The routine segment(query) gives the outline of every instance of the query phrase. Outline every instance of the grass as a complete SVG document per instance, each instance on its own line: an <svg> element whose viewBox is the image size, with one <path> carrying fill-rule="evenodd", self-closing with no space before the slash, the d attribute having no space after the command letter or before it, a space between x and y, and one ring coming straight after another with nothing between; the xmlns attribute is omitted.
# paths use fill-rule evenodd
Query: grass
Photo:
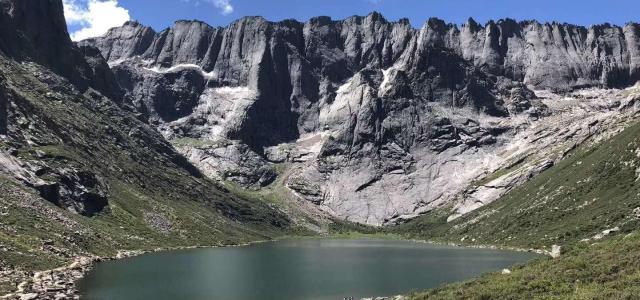
<svg viewBox="0 0 640 300"><path fill-rule="evenodd" d="M81 216L54 205L41 198L35 190L27 187L10 176L0 177L0 249L0 267L30 271L46 269L66 264L76 255L90 254L113 256L120 250L148 250L158 248L186 246L208 246L243 243L250 241L274 239L278 237L308 232L294 224L276 204L259 198L236 194L225 189L218 183L204 177L180 155L154 130L108 99L93 95L91 91L81 94L68 89L69 83L50 73L46 84L33 75L46 71L28 64L15 64L0 55L0 71L7 80L0 83L3 94L12 104L9 114L9 126L20 129L10 131L8 139L0 140L0 149L16 148L18 160L42 167L41 179L57 181L57 172L71 172L75 170L93 173L106 184L109 204L108 209L92 217ZM58 101L53 101L45 95L55 89ZM45 242L53 247L44 247Z"/></svg>
<svg viewBox="0 0 640 300"><path fill-rule="evenodd" d="M41 209L57 209L51 204L44 202L21 187L15 184L4 176L0 176L0 192L3 196L0 200L0 206L4 212L0 222L0 243L6 250L0 252L3 265L16 266L22 266L28 269L41 268L50 268L59 266L64 262L63 258L48 255L42 249L42 242L46 240L53 240L55 244L61 244L64 240L65 228L61 224L49 221L37 216L37 212ZM13 196L24 198L32 197L30 201L38 201L36 205L31 205L27 202L19 206L11 201Z"/></svg>
<svg viewBox="0 0 640 300"><path fill-rule="evenodd" d="M182 147L186 146L199 148L200 147L219 147L224 145L229 142L223 141L215 141L203 139L191 138L178 138L170 141L174 146L178 147Z"/></svg>
<svg viewBox="0 0 640 300"><path fill-rule="evenodd" d="M526 157L524 157L513 164L505 168L500 169L477 181L471 184L477 187L482 186L489 183L494 180L499 178L507 174L509 174L518 169L524 165L526 161Z"/></svg>
<svg viewBox="0 0 640 300"><path fill-rule="evenodd" d="M569 157L521 186L511 191L493 203L451 222L447 222L446 217L451 213L449 208L433 211L411 222L388 229L405 237L413 237L436 241L452 241L463 245L479 244L530 248L549 248L554 244L562 245L564 254L558 259L545 258L514 267L511 274L491 273L466 282L451 284L435 289L409 295L409 299L640 299L640 217L637 212L640 205L640 185L637 172L640 168L640 124L634 124L609 140L575 149ZM620 230L603 239L594 239L596 234L616 226Z"/></svg>
<svg viewBox="0 0 640 300"><path fill-rule="evenodd" d="M640 159L637 152L640 147L640 124L634 124L616 136L599 144L579 148L568 158L492 203L452 222L446 223L447 210L432 212L418 219L394 228L391 232L404 233L408 236L436 240L462 241L498 245L541 248L548 247L554 244L563 245L574 243L582 239L592 237L604 230L620 226L621 231L627 233L639 228L640 223L633 209L640 207L640 184L637 180L636 169L640 167Z"/></svg>
<svg viewBox="0 0 640 300"><path fill-rule="evenodd" d="M635 232L631 234L620 236L593 244L585 243L578 243L571 247L564 255L557 259L545 258L538 259L526 265L519 265L510 269L512 274L503 274L496 272L484 275L479 278L465 282L448 285L428 291L409 295L409 299L568 299L640 299L640 233Z"/></svg>

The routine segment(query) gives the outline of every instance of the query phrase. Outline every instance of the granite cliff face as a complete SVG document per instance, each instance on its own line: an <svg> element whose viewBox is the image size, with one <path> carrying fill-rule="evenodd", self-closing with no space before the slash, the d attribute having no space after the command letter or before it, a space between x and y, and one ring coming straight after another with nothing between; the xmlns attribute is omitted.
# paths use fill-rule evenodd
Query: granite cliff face
<svg viewBox="0 0 640 300"><path fill-rule="evenodd" d="M451 219L490 202L554 164L572 147L598 134L605 135L618 125L596 126L603 116L626 115L598 89L627 88L640 79L640 25L631 23L621 27L605 24L588 28L558 23L517 22L507 19L481 25L472 20L461 26L430 18L421 29L414 29L406 19L391 23L375 12L365 17L352 17L338 22L322 16L303 23L293 20L271 22L259 17L246 17L220 29L197 21L180 21L159 33L134 21L109 31L105 36L80 42L81 48L99 48L125 93L123 105L134 107L140 119L154 126L206 175L221 180L230 180L255 189L271 183L276 178L275 165L286 164L283 183L290 192L340 218L377 225L398 222L437 208L453 209ZM580 114L566 108L559 94L587 88L600 97ZM536 139L541 130L549 133Z"/></svg>

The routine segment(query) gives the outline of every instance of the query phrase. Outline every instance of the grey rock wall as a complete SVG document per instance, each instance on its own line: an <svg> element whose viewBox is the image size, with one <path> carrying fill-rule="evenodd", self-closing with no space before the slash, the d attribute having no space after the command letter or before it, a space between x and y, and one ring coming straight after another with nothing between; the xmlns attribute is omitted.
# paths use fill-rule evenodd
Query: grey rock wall
<svg viewBox="0 0 640 300"><path fill-rule="evenodd" d="M284 184L299 197L319 205L338 217L371 224L388 224L432 209L471 201L457 196L487 170L496 170L504 160L491 158L512 145L509 141L519 132L559 111L550 109L533 91L540 90L564 93L583 88L622 88L630 86L640 79L640 25L633 23L620 27L607 24L588 27L557 23L519 22L508 19L479 24L471 19L460 27L432 17L419 29L413 28L406 19L390 22L377 12L364 17L355 16L341 21L319 16L303 23L293 20L271 22L259 17L242 18L225 27L215 28L198 21L178 21L171 27L158 33L134 21L111 30L104 36L79 42L81 46L98 48L108 62L125 94L123 104L133 106L144 120L153 125L168 139L181 144L178 148L211 177L259 186L271 182L273 163L286 163L290 166ZM496 198L499 192L490 197L480 196L484 205ZM183 143L185 139L194 139L207 145ZM535 163L529 170L540 170Z"/></svg>

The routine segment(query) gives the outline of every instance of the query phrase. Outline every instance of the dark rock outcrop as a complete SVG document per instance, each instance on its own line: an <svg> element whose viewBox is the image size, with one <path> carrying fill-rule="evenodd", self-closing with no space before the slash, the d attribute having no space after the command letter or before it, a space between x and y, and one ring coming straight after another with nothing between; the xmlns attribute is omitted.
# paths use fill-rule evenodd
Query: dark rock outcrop
<svg viewBox="0 0 640 300"><path fill-rule="evenodd" d="M87 73L88 78L90 78L90 86L106 95L116 102L120 103L124 94L124 90L122 90L109 66L97 48L89 46L82 46L78 48L83 56L88 66Z"/></svg>
<svg viewBox="0 0 640 300"><path fill-rule="evenodd" d="M191 114L198 103L198 100L206 87L207 83L206 79L197 71L190 69L179 72L165 74L161 75L150 72L140 72L138 69L123 65L114 69L119 86L128 94L127 98L132 106L141 114L141 118L151 124L160 124L173 121Z"/></svg>
<svg viewBox="0 0 640 300"><path fill-rule="evenodd" d="M7 104L8 106L8 100L6 99L5 92L1 86L0 87L0 135L6 135L8 131L8 109ZM0 80L4 80L5 79L1 76L0 75Z"/></svg>
<svg viewBox="0 0 640 300"><path fill-rule="evenodd" d="M3 29L0 35L0 50L7 55L15 59L24 60L28 59L33 60L51 68L72 81L80 81L84 71L76 69L82 57L73 46L68 34L64 17L62 2L49 0L36 0L16 1L2 0L0 4L0 24Z"/></svg>
<svg viewBox="0 0 640 300"><path fill-rule="evenodd" d="M62 208L74 211L85 216L92 216L108 207L108 189L105 183L93 173L88 171L63 170L58 173L46 174L51 178L55 178L54 182L45 182L34 184L34 188L39 191L41 196L45 199Z"/></svg>
<svg viewBox="0 0 640 300"><path fill-rule="evenodd" d="M105 68L105 63L99 52L78 49L70 39L64 18L62 2L57 0L0 0L0 51L9 57L19 61L33 61L49 68L53 71L68 79L82 92L91 86L116 101L120 101L123 94L113 78ZM88 61L83 54L88 54Z"/></svg>

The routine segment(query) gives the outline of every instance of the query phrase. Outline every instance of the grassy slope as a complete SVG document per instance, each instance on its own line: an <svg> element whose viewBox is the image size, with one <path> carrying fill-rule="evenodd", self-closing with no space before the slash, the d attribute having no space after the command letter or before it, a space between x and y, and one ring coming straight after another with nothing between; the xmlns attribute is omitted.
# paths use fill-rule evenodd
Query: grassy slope
<svg viewBox="0 0 640 300"><path fill-rule="evenodd" d="M602 231L619 226L624 233L639 228L638 215L633 211L640 206L640 184L637 180L636 170L640 165L640 124L634 124L616 136L599 144L578 149L569 157L525 184L515 189L497 201L449 223L444 212L435 212L393 229L393 231L408 233L410 236L436 240L448 240L470 242L477 244L486 244L525 247L544 248L554 244L565 245L593 236Z"/></svg>
<svg viewBox="0 0 640 300"><path fill-rule="evenodd" d="M275 205L233 194L218 184L202 176L167 144L160 135L109 100L90 91L82 95L68 89L69 85L60 78L38 67L16 64L0 55L0 74L7 79L1 82L3 97L10 101L9 124L21 128L0 141L0 150L17 149L14 154L20 161L30 164L43 164L54 170L71 169L95 172L108 186L109 209L91 218L78 215L57 207L42 199L35 190L26 187L7 174L0 174L0 268L17 268L27 270L46 269L66 263L75 255L86 254L113 255L120 249L150 249L160 247L231 244L266 239L297 233L297 228ZM47 175L45 170L41 178L47 179Z"/></svg>
<svg viewBox="0 0 640 300"><path fill-rule="evenodd" d="M567 159L491 204L450 223L446 222L446 211L435 212L390 230L407 236L440 241L454 241L463 244L486 244L519 247L548 248L554 244L562 245L564 252L560 259L543 258L523 266L516 267L510 275L494 273L463 283L448 285L438 289L412 295L414 299L634 299L640 298L640 225L640 217L635 209L640 206L640 184L637 180L636 170L640 165L640 124L634 124L616 136L599 144L579 148ZM604 230L619 227L614 237L608 237L600 240L580 241L593 237Z"/></svg>
<svg viewBox="0 0 640 300"><path fill-rule="evenodd" d="M524 266L517 266L511 269L511 274L492 273L467 282L453 284L422 293L416 293L409 296L410 299L590 299L638 299L640 295L640 240L640 234L636 232L627 236L621 236L592 245L585 243L579 243L558 259L545 258L534 261Z"/></svg>

